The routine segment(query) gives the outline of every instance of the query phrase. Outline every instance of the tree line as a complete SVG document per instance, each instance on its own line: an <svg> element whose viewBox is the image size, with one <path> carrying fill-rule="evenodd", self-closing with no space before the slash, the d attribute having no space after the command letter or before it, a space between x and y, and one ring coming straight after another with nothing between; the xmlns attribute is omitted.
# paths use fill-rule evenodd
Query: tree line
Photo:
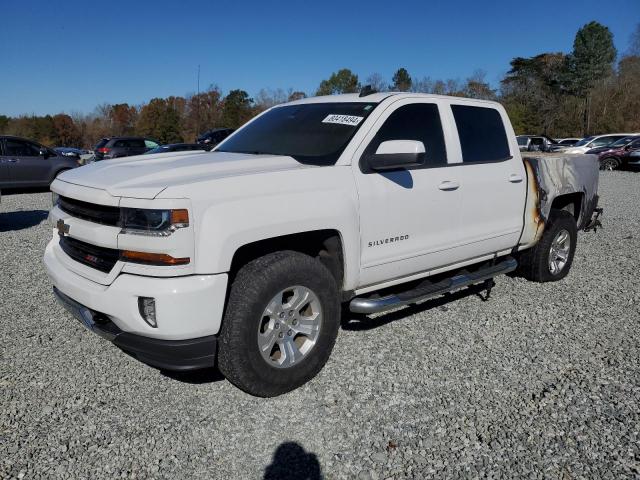
<svg viewBox="0 0 640 480"><path fill-rule="evenodd" d="M388 81L380 73L372 73L362 83L357 74L346 68L333 73L321 81L314 95L324 95L358 92L366 84L378 91L404 91L459 96L500 101L505 107L517 133L545 134L554 137L582 136L593 133L640 131L640 24L636 27L627 51L619 56L613 44L613 37L608 27L591 21L577 31L571 52L546 52L530 57L516 57L510 63L510 68L496 89L486 81L486 73L480 69L463 81L456 79L413 78L405 68L399 68ZM141 105L117 104L102 104L89 114L23 115L14 118L0 114L0 133L27 137L48 145L90 147L104 136L141 135L151 137L163 143L194 141L198 134L210 128L221 127L237 128L258 113L277 104L306 97L306 92L280 89L263 89L252 99L245 90L232 90L225 96L217 86L211 86L204 93L153 99Z"/></svg>

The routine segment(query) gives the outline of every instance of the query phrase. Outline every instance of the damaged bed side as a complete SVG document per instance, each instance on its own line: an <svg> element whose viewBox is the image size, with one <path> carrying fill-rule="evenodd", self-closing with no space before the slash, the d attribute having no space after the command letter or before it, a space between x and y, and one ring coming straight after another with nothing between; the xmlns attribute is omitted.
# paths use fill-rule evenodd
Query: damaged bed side
<svg viewBox="0 0 640 480"><path fill-rule="evenodd" d="M552 209L564 209L573 214L580 230L595 230L600 224L598 218L602 211L598 204L599 163L596 155L549 153L537 153L522 155L527 175L527 196L523 232L520 240L519 250L530 248L540 240Z"/></svg>

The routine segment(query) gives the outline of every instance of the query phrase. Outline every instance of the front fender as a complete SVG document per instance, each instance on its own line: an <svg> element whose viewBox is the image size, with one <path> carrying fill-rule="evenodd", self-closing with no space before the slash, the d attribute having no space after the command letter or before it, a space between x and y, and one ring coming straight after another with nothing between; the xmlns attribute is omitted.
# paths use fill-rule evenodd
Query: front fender
<svg viewBox="0 0 640 480"><path fill-rule="evenodd" d="M358 205L350 167L320 167L308 169L259 175L249 181L245 178L228 179L213 187L217 191L216 198L206 206L196 207L197 220L196 231L196 268L198 272L220 273L229 271L235 252L243 246L258 241L292 234L329 229L339 231L342 240L344 261L344 289L354 288L357 283L359 251Z"/></svg>

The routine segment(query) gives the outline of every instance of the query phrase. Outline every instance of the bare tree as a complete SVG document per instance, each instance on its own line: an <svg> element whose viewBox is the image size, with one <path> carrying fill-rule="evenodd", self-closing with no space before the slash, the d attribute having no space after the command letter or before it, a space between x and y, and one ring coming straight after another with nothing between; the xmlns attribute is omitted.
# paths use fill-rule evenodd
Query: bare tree
<svg viewBox="0 0 640 480"><path fill-rule="evenodd" d="M365 85L369 85L375 90L379 92L388 91L388 85L381 74L377 73L373 73L368 76L364 84Z"/></svg>

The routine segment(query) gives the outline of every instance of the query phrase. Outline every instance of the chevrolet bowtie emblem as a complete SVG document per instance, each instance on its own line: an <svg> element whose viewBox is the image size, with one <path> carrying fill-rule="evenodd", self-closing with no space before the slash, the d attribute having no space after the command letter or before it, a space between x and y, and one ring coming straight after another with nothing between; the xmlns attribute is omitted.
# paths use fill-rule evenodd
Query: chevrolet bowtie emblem
<svg viewBox="0 0 640 480"><path fill-rule="evenodd" d="M69 233L69 229L70 227L69 225L64 223L64 220L60 219L59 219L56 224L59 235L62 236Z"/></svg>

